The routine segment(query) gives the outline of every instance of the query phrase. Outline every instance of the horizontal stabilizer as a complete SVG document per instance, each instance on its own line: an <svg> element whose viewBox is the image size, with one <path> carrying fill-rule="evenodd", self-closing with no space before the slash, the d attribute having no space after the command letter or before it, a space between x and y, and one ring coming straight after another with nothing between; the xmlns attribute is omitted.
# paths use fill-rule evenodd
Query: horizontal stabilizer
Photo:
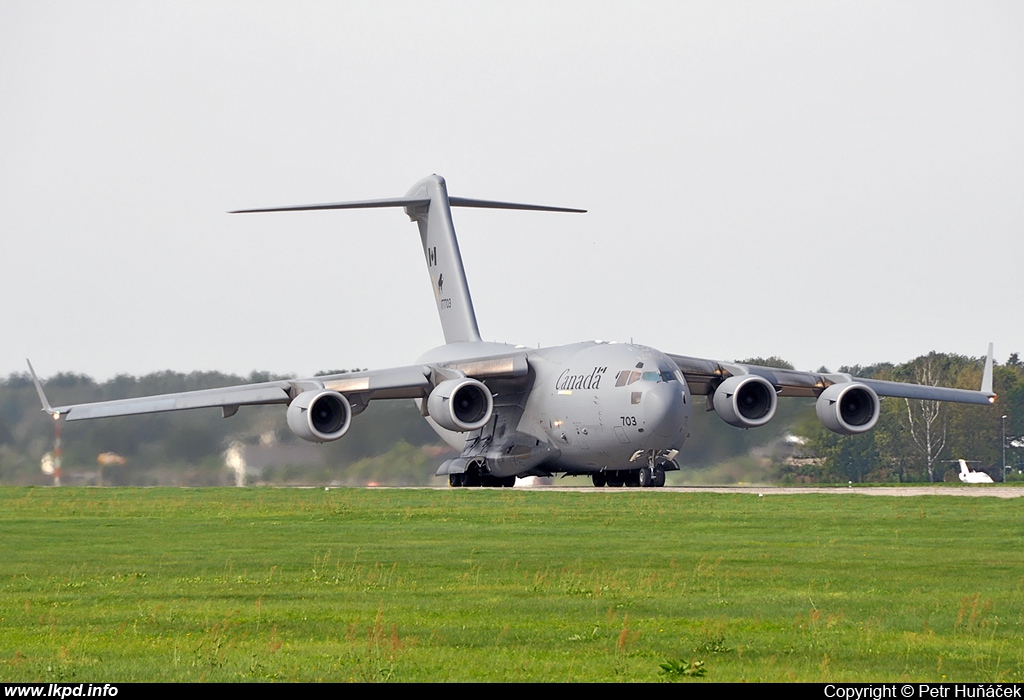
<svg viewBox="0 0 1024 700"><path fill-rule="evenodd" d="M385 198L387 199L363 200L347 202L301 205L239 210L228 212L233 214L238 213L254 213L298 211L399 207L409 207L426 206L430 204L429 198ZM586 210L571 208L485 200L471 199L459 197L450 197L448 201L451 206L464 207L577 213L586 213Z"/></svg>
<svg viewBox="0 0 1024 700"><path fill-rule="evenodd" d="M229 213L253 213L400 207L418 227L422 246L446 343L480 341L480 335L452 219L451 207L463 207L550 212L586 213L580 209L449 196L444 178L434 173L416 183L403 197L237 210Z"/></svg>
<svg viewBox="0 0 1024 700"><path fill-rule="evenodd" d="M520 210L543 211L573 213L586 213L586 210L581 209L517 203L471 199L459 197L449 197L449 202L451 206L480 208L486 208Z"/></svg>
<svg viewBox="0 0 1024 700"><path fill-rule="evenodd" d="M346 202L288 206L239 210L228 212L233 214L238 213L252 213L298 211L370 208L422 206L430 204L429 198L389 198L385 199L363 200Z"/></svg>

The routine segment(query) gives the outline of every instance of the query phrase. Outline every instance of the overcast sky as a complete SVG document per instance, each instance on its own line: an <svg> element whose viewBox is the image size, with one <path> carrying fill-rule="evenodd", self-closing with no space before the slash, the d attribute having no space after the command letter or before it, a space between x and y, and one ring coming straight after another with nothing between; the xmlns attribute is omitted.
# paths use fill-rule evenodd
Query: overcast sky
<svg viewBox="0 0 1024 700"><path fill-rule="evenodd" d="M1016 2L252 2L57 2L0 0L0 375L23 371L27 355L42 375L74 370L102 378L167 369L310 374L320 369L406 365L443 340L415 226L398 210L228 215L230 209L399 196L427 173L443 174L453 195L587 208L587 215L457 209L454 216L481 332L489 340L548 346L588 339L633 340L670 352L722 359L780 355L803 369L910 359L933 350L979 356L993 340L999 362L1024 347L1021 307L1024 234L1024 3Z"/></svg>

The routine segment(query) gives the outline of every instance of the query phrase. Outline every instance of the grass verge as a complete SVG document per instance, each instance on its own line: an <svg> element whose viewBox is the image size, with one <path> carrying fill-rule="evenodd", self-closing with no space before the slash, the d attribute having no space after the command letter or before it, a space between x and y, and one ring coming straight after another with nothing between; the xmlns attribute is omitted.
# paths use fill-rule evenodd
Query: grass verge
<svg viewBox="0 0 1024 700"><path fill-rule="evenodd" d="M6 681L653 681L1024 681L1024 549L1018 499L933 497L887 498L851 495L769 496L648 491L523 492L510 490L118 489L1 488L0 493L0 678Z"/></svg>

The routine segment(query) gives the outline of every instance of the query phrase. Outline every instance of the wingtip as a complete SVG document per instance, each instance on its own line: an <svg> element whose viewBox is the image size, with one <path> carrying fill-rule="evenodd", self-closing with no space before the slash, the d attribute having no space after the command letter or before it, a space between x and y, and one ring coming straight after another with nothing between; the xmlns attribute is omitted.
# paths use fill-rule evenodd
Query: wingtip
<svg viewBox="0 0 1024 700"><path fill-rule="evenodd" d="M31 377L42 405L42 411L51 415L56 420L60 418L61 412L54 409L50 404L44 392L42 385L35 372L30 360L26 357L26 361L29 368Z"/></svg>
<svg viewBox="0 0 1024 700"><path fill-rule="evenodd" d="M990 342L988 346L988 351L985 363L981 388L981 392L989 395L990 403L994 403L996 396L993 391L993 376L994 354L994 344Z"/></svg>

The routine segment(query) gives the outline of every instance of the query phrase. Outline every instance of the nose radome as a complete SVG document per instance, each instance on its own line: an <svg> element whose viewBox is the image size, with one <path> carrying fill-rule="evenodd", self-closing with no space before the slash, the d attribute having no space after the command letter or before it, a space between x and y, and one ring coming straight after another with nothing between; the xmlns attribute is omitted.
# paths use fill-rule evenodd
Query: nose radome
<svg viewBox="0 0 1024 700"><path fill-rule="evenodd" d="M671 437L683 430L683 421L685 414L682 391L668 383L659 383L644 393L643 398L643 406L647 426L656 435L663 437Z"/></svg>

